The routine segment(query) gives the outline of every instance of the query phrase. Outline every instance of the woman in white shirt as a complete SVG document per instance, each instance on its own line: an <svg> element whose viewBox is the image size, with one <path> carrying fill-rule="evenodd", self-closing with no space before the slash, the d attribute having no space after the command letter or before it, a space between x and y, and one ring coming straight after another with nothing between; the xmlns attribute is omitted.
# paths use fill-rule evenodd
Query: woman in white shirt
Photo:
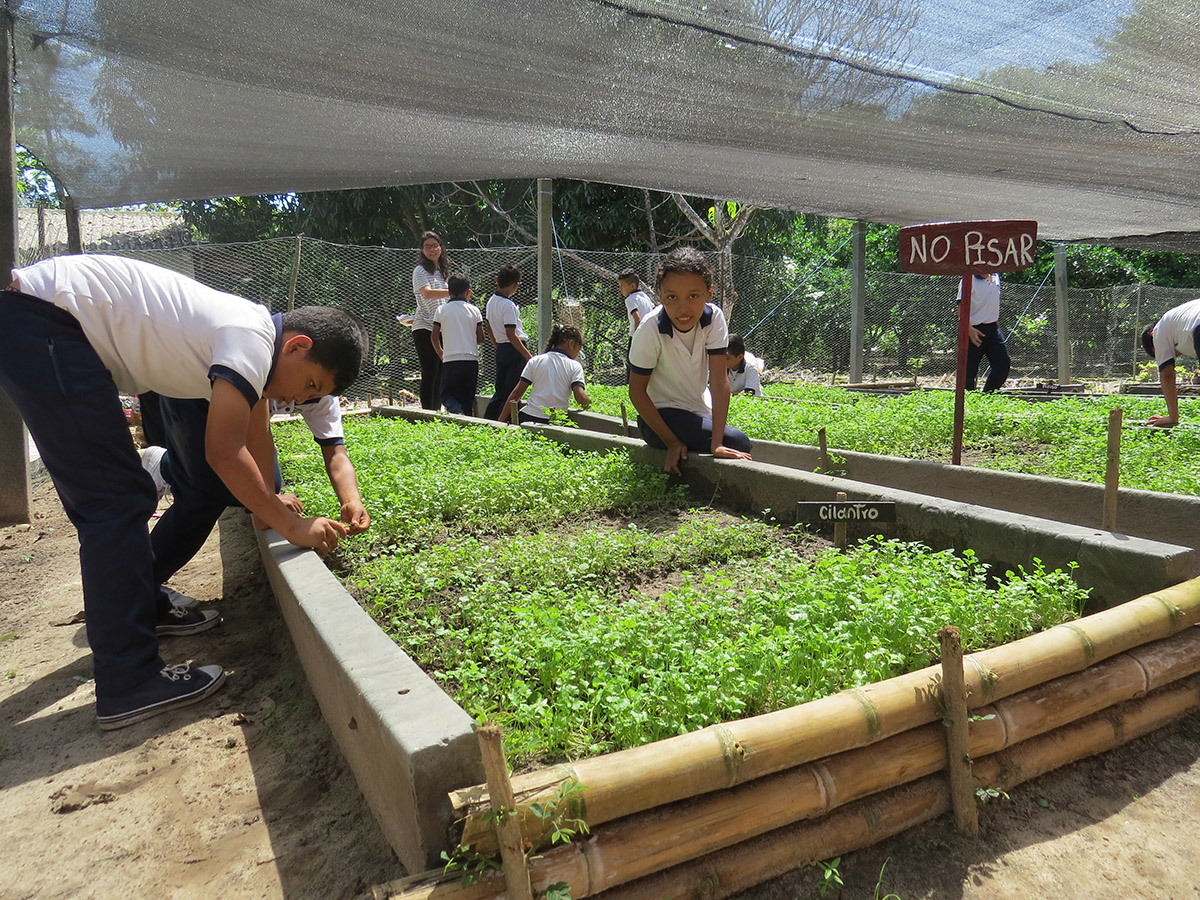
<svg viewBox="0 0 1200 900"><path fill-rule="evenodd" d="M450 269L450 262L441 238L435 232L427 231L421 236L421 253L413 272L413 289L416 305L413 326L413 337L421 370L420 397L422 408L435 411L440 408L440 380L441 362L433 346L432 335L434 320L443 300L449 296L446 280Z"/></svg>

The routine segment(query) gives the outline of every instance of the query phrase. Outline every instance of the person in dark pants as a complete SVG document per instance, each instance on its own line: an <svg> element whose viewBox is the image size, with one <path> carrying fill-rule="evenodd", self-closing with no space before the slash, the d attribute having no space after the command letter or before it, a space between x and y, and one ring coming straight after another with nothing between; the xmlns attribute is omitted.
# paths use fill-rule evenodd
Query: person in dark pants
<svg viewBox="0 0 1200 900"><path fill-rule="evenodd" d="M491 420L502 420L507 414L504 405L517 384L526 363L532 355L526 344L528 337L522 326L519 307L512 299L519 286L521 273L515 266L505 265L498 272L496 291L486 304L485 315L488 333L496 349L496 367L495 390L485 410L484 417Z"/></svg>
<svg viewBox="0 0 1200 900"><path fill-rule="evenodd" d="M467 277L455 274L448 281L450 296L436 314L432 339L435 350L442 361L442 387L441 402L447 412L474 417L479 368L478 357L478 345L485 338L481 311L471 301L472 292Z"/></svg>
<svg viewBox="0 0 1200 900"><path fill-rule="evenodd" d="M131 259L101 255L55 257L14 271L12 286L0 294L0 383L26 422L78 536L88 642L93 652L97 719L101 729L119 728L208 696L220 687L225 677L220 666L165 665L158 652L158 636L206 631L220 620L212 611L180 610L158 589L148 523L157 501L153 480L143 468L131 439L119 395L154 390L161 394L211 398L205 429L207 461L241 503L294 544L329 552L347 531L343 524L325 518L301 519L278 499L260 474L274 463L265 452L269 439L266 398L301 400L334 392L357 376L368 345L363 328L343 312L302 308L276 318L258 304L207 287L172 270Z"/></svg>
<svg viewBox="0 0 1200 900"><path fill-rule="evenodd" d="M442 303L449 295L447 280L450 269L450 261L440 237L435 232L425 232L422 236L421 254L413 271L413 288L416 306L413 324L413 338L421 369L420 398L422 409L435 410L440 409L440 393L441 359L433 346L432 335L435 317Z"/></svg>
<svg viewBox="0 0 1200 900"><path fill-rule="evenodd" d="M981 360L986 357L991 367L982 391L997 392L1007 379L1011 364L1005 341L1001 338L998 321L1000 305L1000 274L993 273L989 275L972 275L969 343L967 359L967 389L975 390Z"/></svg>

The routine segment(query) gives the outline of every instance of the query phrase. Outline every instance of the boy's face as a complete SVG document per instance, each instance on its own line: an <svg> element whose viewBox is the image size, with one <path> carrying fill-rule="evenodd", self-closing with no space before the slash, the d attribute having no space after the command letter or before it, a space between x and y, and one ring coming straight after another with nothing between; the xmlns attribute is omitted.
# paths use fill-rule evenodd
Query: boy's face
<svg viewBox="0 0 1200 900"><path fill-rule="evenodd" d="M698 322L705 306L712 298L712 290L698 274L686 272L671 272L664 277L658 289L659 300L676 330L683 332L689 332Z"/></svg>
<svg viewBox="0 0 1200 900"><path fill-rule="evenodd" d="M729 353L726 357L726 361L727 369L734 370L740 366L744 358L744 353L736 354Z"/></svg>
<svg viewBox="0 0 1200 900"><path fill-rule="evenodd" d="M308 358L313 341L305 335L294 335L285 340L271 378L264 389L263 397L287 403L301 403L331 394L335 386L335 377L328 369Z"/></svg>
<svg viewBox="0 0 1200 900"><path fill-rule="evenodd" d="M618 280L618 287L623 296L627 297L637 289L637 282L629 282Z"/></svg>

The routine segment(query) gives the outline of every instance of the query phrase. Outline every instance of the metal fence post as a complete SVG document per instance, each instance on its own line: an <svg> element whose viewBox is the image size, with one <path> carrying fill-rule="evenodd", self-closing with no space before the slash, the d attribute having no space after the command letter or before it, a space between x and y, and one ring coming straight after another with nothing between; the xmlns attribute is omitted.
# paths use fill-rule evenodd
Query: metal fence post
<svg viewBox="0 0 1200 900"><path fill-rule="evenodd" d="M1054 264L1056 307L1057 355L1058 381L1060 385L1072 384L1071 371L1069 320L1067 300L1068 279L1066 265L1066 245L1059 244L1054 247Z"/></svg>
<svg viewBox="0 0 1200 900"><path fill-rule="evenodd" d="M862 383L863 379L864 324L865 312L865 245L866 223L861 221L854 221L852 228L852 296L849 358L849 382L853 384Z"/></svg>
<svg viewBox="0 0 1200 900"><path fill-rule="evenodd" d="M537 271L538 281L538 325L537 346L544 346L549 337L553 322L552 280L553 276L553 239L552 202L553 192L551 179L537 179L537 211L538 233Z"/></svg>

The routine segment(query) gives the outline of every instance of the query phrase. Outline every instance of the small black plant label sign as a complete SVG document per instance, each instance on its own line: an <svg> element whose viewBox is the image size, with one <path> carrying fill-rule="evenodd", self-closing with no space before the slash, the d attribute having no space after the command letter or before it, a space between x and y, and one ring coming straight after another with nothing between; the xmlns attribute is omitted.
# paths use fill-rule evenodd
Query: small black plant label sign
<svg viewBox="0 0 1200 900"><path fill-rule="evenodd" d="M889 501L839 501L817 502L798 501L796 505L797 522L803 524L896 523L896 503Z"/></svg>

